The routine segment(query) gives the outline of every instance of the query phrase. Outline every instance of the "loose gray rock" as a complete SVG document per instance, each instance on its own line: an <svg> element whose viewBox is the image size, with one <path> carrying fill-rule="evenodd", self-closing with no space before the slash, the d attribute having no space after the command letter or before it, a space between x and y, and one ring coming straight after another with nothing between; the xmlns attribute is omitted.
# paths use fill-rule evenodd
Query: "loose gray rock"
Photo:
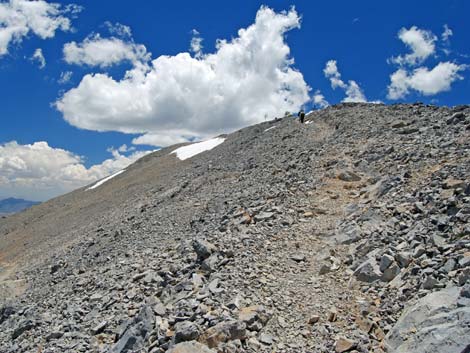
<svg viewBox="0 0 470 353"><path fill-rule="evenodd" d="M184 342L177 344L168 350L167 353L216 353L216 351L208 348L208 347L200 343L195 341L190 341L192 342Z"/></svg>
<svg viewBox="0 0 470 353"><path fill-rule="evenodd" d="M27 320L22 321L14 330L12 334L12 339L16 339L17 338L25 332L30 330L34 328L37 325L31 320L27 319Z"/></svg>
<svg viewBox="0 0 470 353"><path fill-rule="evenodd" d="M429 294L407 309L404 312L393 328L386 336L386 346L388 350L398 353L412 352L423 353L447 353L464 352L468 346L468 340L461 338L470 336L470 307L457 308L457 301L459 297L460 289L457 287L452 287L440 291Z"/></svg>
<svg viewBox="0 0 470 353"><path fill-rule="evenodd" d="M184 322L177 323L175 326L175 332L174 339L175 343L180 343L180 342L196 340L198 338L199 334L199 329L197 325L189 321L182 321Z"/></svg>
<svg viewBox="0 0 470 353"><path fill-rule="evenodd" d="M131 321L127 325L117 343L112 348L110 352L113 353L128 353L140 350L144 345L153 327L155 317L150 305L144 305L137 316Z"/></svg>
<svg viewBox="0 0 470 353"><path fill-rule="evenodd" d="M199 341L207 345L208 347L213 348L217 347L219 344L235 340L244 340L247 336L246 327L245 323L238 321L224 321L206 330L200 337Z"/></svg>
<svg viewBox="0 0 470 353"><path fill-rule="evenodd" d="M200 260L203 260L207 258L217 250L217 249L214 245L209 242L205 240L198 239L193 241L193 248L197 255Z"/></svg>
<svg viewBox="0 0 470 353"><path fill-rule="evenodd" d="M382 274L379 267L374 259L370 259L368 260L367 260L363 263L354 271L354 275L357 280L364 282L370 283L381 279L382 278Z"/></svg>
<svg viewBox="0 0 470 353"><path fill-rule="evenodd" d="M394 261L394 259L391 255L385 254L381 257L380 264L380 271L384 272Z"/></svg>

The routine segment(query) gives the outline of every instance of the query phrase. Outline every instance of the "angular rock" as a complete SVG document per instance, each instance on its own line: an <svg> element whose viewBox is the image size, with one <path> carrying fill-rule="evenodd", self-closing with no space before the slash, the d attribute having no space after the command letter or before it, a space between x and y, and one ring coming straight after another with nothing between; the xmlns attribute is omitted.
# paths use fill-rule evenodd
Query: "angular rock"
<svg viewBox="0 0 470 353"><path fill-rule="evenodd" d="M433 276L429 275L429 277L428 275L423 283L423 288L426 289L431 289L435 288L438 283L439 283Z"/></svg>
<svg viewBox="0 0 470 353"><path fill-rule="evenodd" d="M443 184L444 188L449 189L453 189L460 188L465 186L465 182L466 181L457 179L451 178L447 179L446 179Z"/></svg>
<svg viewBox="0 0 470 353"><path fill-rule="evenodd" d="M405 121L401 120L394 120L396 121L392 122L391 127L394 128L401 128L407 126L407 123Z"/></svg>
<svg viewBox="0 0 470 353"><path fill-rule="evenodd" d="M12 334L12 339L16 339L17 338L25 332L30 330L34 328L37 325L31 320L27 319L27 320L22 321L14 330Z"/></svg>
<svg viewBox="0 0 470 353"><path fill-rule="evenodd" d="M257 321L260 321L263 325L266 324L270 317L263 306L257 305L255 306L246 307L241 309L240 310L238 316L240 321L244 322L248 325L252 324Z"/></svg>
<svg viewBox="0 0 470 353"><path fill-rule="evenodd" d="M47 342L48 341L61 338L64 334L64 332L62 331L52 331L54 332L50 332L46 337Z"/></svg>
<svg viewBox="0 0 470 353"><path fill-rule="evenodd" d="M367 260L358 267L354 272L354 276L355 276L357 280L364 282L371 283L377 280L381 280L382 274L379 267L376 262L375 259L370 259L368 260Z"/></svg>
<svg viewBox="0 0 470 353"><path fill-rule="evenodd" d="M134 319L129 321L119 338L119 339L109 352L113 353L129 353L139 351L145 344L154 325L155 317L152 308L148 305L144 305L141 309L139 313Z"/></svg>
<svg viewBox="0 0 470 353"><path fill-rule="evenodd" d="M393 280L400 272L400 268L394 261L384 272L381 279L385 282L389 282Z"/></svg>
<svg viewBox="0 0 470 353"><path fill-rule="evenodd" d="M174 339L175 343L180 343L180 342L196 340L198 338L199 334L199 330L198 326L194 323L189 321L183 321L176 324L175 327Z"/></svg>
<svg viewBox="0 0 470 353"><path fill-rule="evenodd" d="M343 337L340 337L336 342L335 346L335 350L337 353L341 353L350 351L356 347L356 343L353 341Z"/></svg>
<svg viewBox="0 0 470 353"><path fill-rule="evenodd" d="M343 181L349 182L353 182L360 181L361 179L361 177L357 174L352 171L348 170L345 170L338 173L337 178Z"/></svg>
<svg viewBox="0 0 470 353"><path fill-rule="evenodd" d="M9 305L5 305L0 308L0 324L1 324L5 321L12 315L16 312L16 310L13 306Z"/></svg>
<svg viewBox="0 0 470 353"><path fill-rule="evenodd" d="M333 238L337 243L342 244L348 245L356 242L361 239L360 228L356 225L352 225L347 227L343 228L336 232Z"/></svg>
<svg viewBox="0 0 470 353"><path fill-rule="evenodd" d="M391 255L385 254L381 257L380 264L380 271L384 272L394 261L394 259Z"/></svg>
<svg viewBox="0 0 470 353"><path fill-rule="evenodd" d="M105 320L103 321L91 329L91 333L92 335L96 335L104 331L104 330L108 324L109 323Z"/></svg>
<svg viewBox="0 0 470 353"><path fill-rule="evenodd" d="M166 352L169 353L216 353L216 351L211 349L204 345L198 342L194 341L189 341L191 342L183 342L175 345Z"/></svg>
<svg viewBox="0 0 470 353"><path fill-rule="evenodd" d="M332 271L332 267L331 264L327 263L323 263L319 271L319 275L323 275L328 273Z"/></svg>
<svg viewBox="0 0 470 353"><path fill-rule="evenodd" d="M308 323L312 325L316 323L320 320L320 317L317 315L314 315L310 316L310 317L308 321Z"/></svg>
<svg viewBox="0 0 470 353"><path fill-rule="evenodd" d="M259 342L260 342L267 345L272 345L274 343L274 339L271 335L264 333L262 333L259 337Z"/></svg>
<svg viewBox="0 0 470 353"><path fill-rule="evenodd" d="M201 267L202 270L208 272L214 272L217 268L219 261L218 255L215 253L211 255L202 262Z"/></svg>
<svg viewBox="0 0 470 353"><path fill-rule="evenodd" d="M247 334L246 329L246 324L242 322L238 321L226 321L218 324L208 329L203 333L199 339L199 341L205 344L210 348L216 348L219 344L235 340L244 340Z"/></svg>
<svg viewBox="0 0 470 353"><path fill-rule="evenodd" d="M386 337L385 345L390 352L401 353L415 352L416 353L459 353L466 352L469 343L468 338L470 334L470 307L457 307L457 301L459 298L460 289L457 287L451 287L440 291L431 293L421 299L415 304L406 309Z"/></svg>
<svg viewBox="0 0 470 353"><path fill-rule="evenodd" d="M411 254L408 252L403 251L396 254L395 259L402 269L403 268L407 268L411 261Z"/></svg>
<svg viewBox="0 0 470 353"><path fill-rule="evenodd" d="M217 250L216 246L209 242L205 240L199 239L197 239L193 241L192 246L198 257L198 259L203 260L207 258Z"/></svg>
<svg viewBox="0 0 470 353"><path fill-rule="evenodd" d="M274 218L274 213L272 212L260 212L254 216L254 220L257 222L265 221L270 219Z"/></svg>
<svg viewBox="0 0 470 353"><path fill-rule="evenodd" d="M289 257L296 262L302 262L306 260L306 259L305 255L301 254L294 254Z"/></svg>

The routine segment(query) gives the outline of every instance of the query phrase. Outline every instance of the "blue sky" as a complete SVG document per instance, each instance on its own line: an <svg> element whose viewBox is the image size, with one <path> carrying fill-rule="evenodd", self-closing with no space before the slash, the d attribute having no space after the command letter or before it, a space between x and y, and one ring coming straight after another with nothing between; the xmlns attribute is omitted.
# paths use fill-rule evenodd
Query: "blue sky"
<svg viewBox="0 0 470 353"><path fill-rule="evenodd" d="M131 2L118 0L113 2L93 1L62 2L54 18L69 21L46 35L24 22L27 31L4 45L6 51L0 57L1 128L0 133L0 197L16 196L42 200L91 182L124 167L147 151L163 145L208 137L244 126L301 106L317 108L347 100L380 101L386 103L422 101L442 105L468 104L470 88L469 2L462 0L438 1L331 1L325 2L289 1L187 1L155 2L139 0ZM188 51L193 38L202 38L202 53L193 52L186 58L174 56ZM229 42L240 37L238 30L254 26L253 33L233 46ZM23 10L12 3L28 3L26 0L0 1L11 12ZM255 18L264 5L273 10L257 22ZM227 39L223 54L216 46L217 39ZM10 25L0 12L0 32ZM154 67L152 61L166 54L169 59ZM38 48L41 52L45 63L31 58ZM391 75L397 72L395 91L391 93ZM65 5L75 3L82 11L65 10ZM243 77L236 89L226 82ZM264 52L256 49L269 41L274 40ZM63 47L74 42L67 58ZM67 82L59 83L61 75L72 75ZM105 44L107 51L104 58L97 53ZM126 70L133 70L132 79L125 81ZM260 96L250 101L250 92L260 92ZM231 74L217 77L225 67ZM82 50L87 37L90 51ZM59 175L55 180L46 177L53 173ZM253 54L236 54L238 49ZM246 62L253 57L257 65ZM277 69L284 73L272 77ZM444 25L449 30L443 38ZM288 91L279 92L287 84ZM265 65L268 69L255 72Z"/></svg>

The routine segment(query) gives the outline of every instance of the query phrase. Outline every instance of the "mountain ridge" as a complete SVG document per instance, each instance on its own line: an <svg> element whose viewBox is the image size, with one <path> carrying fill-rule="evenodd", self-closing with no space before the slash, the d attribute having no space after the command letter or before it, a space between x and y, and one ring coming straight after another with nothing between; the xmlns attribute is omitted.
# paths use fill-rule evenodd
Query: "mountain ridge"
<svg viewBox="0 0 470 353"><path fill-rule="evenodd" d="M39 204L40 202L36 201L32 201L19 198L15 198L11 197L0 200L0 216L3 215L7 215L22 211L32 206Z"/></svg>
<svg viewBox="0 0 470 353"><path fill-rule="evenodd" d="M466 224L469 213L469 151L470 106L448 108L413 104L400 105L342 104L308 114L305 126L288 117L251 126L227 135L225 141L213 149L182 161L172 154L177 145L149 154L93 191L85 187L0 221L0 282L8 295L0 312L0 350L7 352L34 351L39 346L64 351L167 352L384 352L463 352L467 347L468 294L470 230ZM424 299L431 301L440 317L426 316L448 343L448 347L432 341L428 323L406 315L423 309ZM417 334L409 336L411 326Z"/></svg>

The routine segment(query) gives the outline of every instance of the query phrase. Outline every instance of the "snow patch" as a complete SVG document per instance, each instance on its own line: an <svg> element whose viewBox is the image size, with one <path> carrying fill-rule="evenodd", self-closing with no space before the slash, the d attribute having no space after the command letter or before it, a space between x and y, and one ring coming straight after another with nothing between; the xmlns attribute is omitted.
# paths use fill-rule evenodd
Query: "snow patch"
<svg viewBox="0 0 470 353"><path fill-rule="evenodd" d="M305 124L309 124L313 123L313 121L306 121Z"/></svg>
<svg viewBox="0 0 470 353"><path fill-rule="evenodd" d="M225 138L218 137L212 139L192 144L178 148L170 153L176 153L176 155L180 160L184 160L192 157L198 154L212 149L225 141Z"/></svg>
<svg viewBox="0 0 470 353"><path fill-rule="evenodd" d="M126 170L121 170L99 181L90 187L85 190L91 190L96 188L100 186L111 179L120 174L124 172Z"/></svg>
<svg viewBox="0 0 470 353"><path fill-rule="evenodd" d="M264 130L264 132L266 132L277 127L276 125L271 127L270 127Z"/></svg>

